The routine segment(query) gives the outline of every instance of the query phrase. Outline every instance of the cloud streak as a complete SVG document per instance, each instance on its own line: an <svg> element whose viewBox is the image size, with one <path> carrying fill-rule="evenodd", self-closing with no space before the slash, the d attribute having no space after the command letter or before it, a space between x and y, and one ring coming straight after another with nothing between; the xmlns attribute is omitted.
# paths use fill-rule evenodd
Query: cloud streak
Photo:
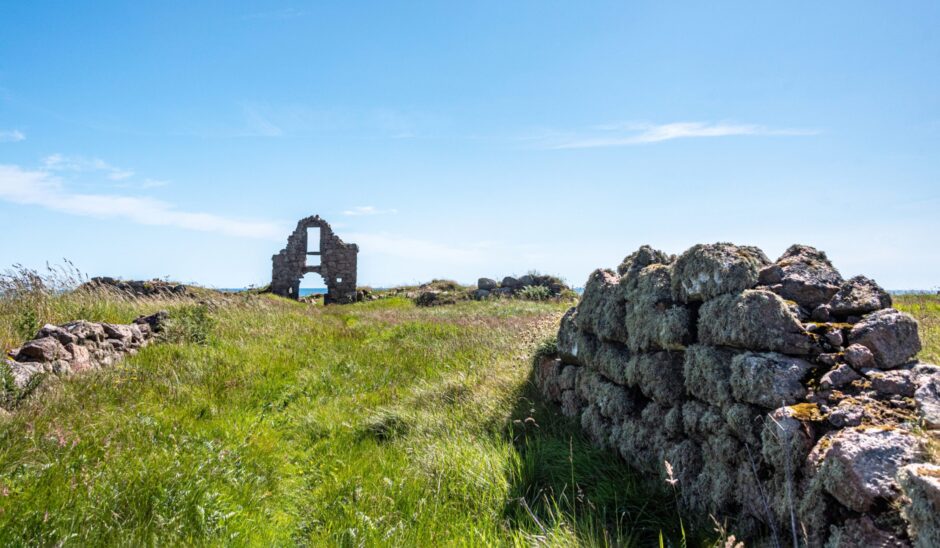
<svg viewBox="0 0 940 548"><path fill-rule="evenodd" d="M207 232L212 232L230 236L276 240L282 239L285 229L275 223L269 222L232 219L208 213L181 211L171 204L160 200L111 194L74 193L67 190L60 179L54 174L46 170L27 170L15 165L0 164L0 200L22 205L39 206L53 211L102 219L115 219L148 226L165 226Z"/></svg>
<svg viewBox="0 0 940 548"><path fill-rule="evenodd" d="M0 142L19 142L27 139L24 133L18 130L0 130Z"/></svg>
<svg viewBox="0 0 940 548"><path fill-rule="evenodd" d="M133 176L134 172L130 170L119 168L97 158L86 158L79 156L67 156L60 154L53 154L44 158L42 162L45 169L50 171L73 172L104 172L107 178L116 181L124 180Z"/></svg>
<svg viewBox="0 0 940 548"><path fill-rule="evenodd" d="M797 129L776 129L754 124L711 123L703 122L676 122L664 124L629 124L596 126L590 134L557 136L546 139L543 148L554 149L576 149L617 147L650 144L678 139L738 136L801 136L818 134L817 130Z"/></svg>

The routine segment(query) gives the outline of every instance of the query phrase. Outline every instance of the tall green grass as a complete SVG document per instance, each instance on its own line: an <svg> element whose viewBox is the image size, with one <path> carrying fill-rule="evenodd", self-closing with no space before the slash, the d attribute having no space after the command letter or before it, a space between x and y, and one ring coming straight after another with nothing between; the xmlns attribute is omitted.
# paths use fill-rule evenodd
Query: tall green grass
<svg viewBox="0 0 940 548"><path fill-rule="evenodd" d="M918 357L922 361L940 365L940 294L910 294L908 295L897 295L893 297L895 307L912 315L916 318L919 324L919 331L923 348Z"/></svg>
<svg viewBox="0 0 940 548"><path fill-rule="evenodd" d="M207 297L208 303L141 301L53 292L30 304L40 323L83 318L121 322L159 308L176 309L183 335L147 348L114 368L54 382L0 422L0 545L225 544L248 545L649 545L664 531L667 538L680 538L672 497L659 482L640 477L608 452L592 448L575 424L541 402L530 380L530 358L538 343L554 332L565 304L516 301L466 303L421 310L402 298L327 308L294 303L270 296ZM3 318L4 344L17 345L26 335ZM24 310L22 302L2 304L14 312Z"/></svg>

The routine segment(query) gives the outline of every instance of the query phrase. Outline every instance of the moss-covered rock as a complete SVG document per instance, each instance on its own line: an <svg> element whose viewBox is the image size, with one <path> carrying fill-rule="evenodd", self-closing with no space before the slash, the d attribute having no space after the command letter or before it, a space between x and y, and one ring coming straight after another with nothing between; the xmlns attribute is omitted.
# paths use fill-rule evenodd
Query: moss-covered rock
<svg viewBox="0 0 940 548"><path fill-rule="evenodd" d="M767 290L746 290L742 292L723 295L704 303L700 310L698 325L699 341L704 344L755 350L776 351L793 355L809 355L816 347L813 337L805 331L799 319L788 304L779 296Z"/></svg>

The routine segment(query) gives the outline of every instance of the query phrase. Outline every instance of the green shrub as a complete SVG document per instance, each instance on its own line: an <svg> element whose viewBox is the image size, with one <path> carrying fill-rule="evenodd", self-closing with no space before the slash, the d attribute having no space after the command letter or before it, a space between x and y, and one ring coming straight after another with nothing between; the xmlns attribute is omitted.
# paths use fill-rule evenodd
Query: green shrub
<svg viewBox="0 0 940 548"><path fill-rule="evenodd" d="M552 296L551 288L539 285L529 285L531 286L526 286L519 290L516 294L517 297L522 299L536 301L544 301L550 299Z"/></svg>

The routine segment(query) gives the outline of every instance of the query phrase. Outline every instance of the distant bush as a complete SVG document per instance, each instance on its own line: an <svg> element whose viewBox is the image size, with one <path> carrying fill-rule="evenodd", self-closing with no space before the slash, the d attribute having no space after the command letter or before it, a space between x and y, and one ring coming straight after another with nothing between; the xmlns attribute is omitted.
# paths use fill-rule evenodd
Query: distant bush
<svg viewBox="0 0 940 548"><path fill-rule="evenodd" d="M549 287L541 285L530 285L524 287L517 292L516 295L520 299L536 301L542 301L547 300L553 297L552 291Z"/></svg>

